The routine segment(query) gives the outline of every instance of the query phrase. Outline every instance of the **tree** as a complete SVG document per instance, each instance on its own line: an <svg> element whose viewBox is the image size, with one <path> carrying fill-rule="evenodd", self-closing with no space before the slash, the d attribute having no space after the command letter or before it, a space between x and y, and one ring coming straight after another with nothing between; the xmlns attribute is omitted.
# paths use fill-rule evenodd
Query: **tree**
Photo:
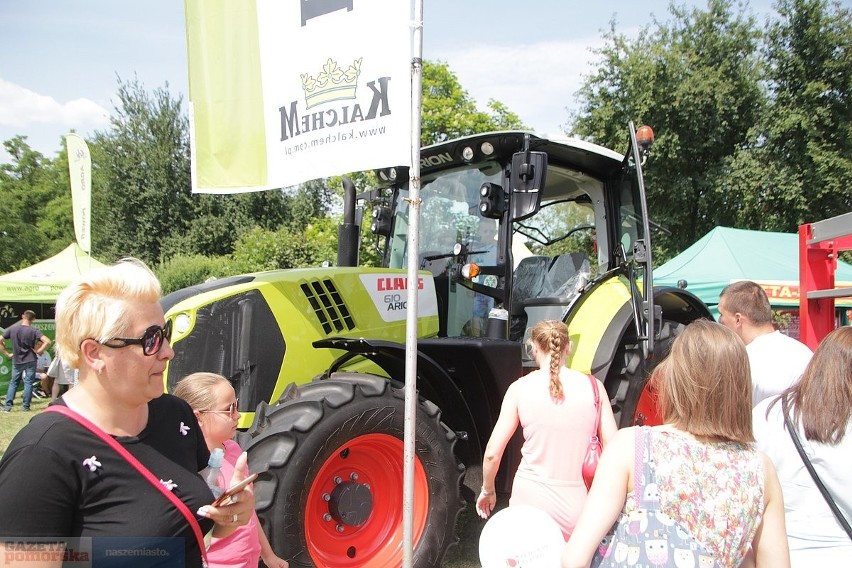
<svg viewBox="0 0 852 568"><path fill-rule="evenodd" d="M780 0L777 5L780 17L769 25L765 51L771 100L766 111L752 133L752 144L742 149L731 161L730 192L741 197L738 220L744 227L778 231L794 232L799 224L819 220L852 210L852 92L852 12L836 3L819 0Z"/></svg>
<svg viewBox="0 0 852 568"><path fill-rule="evenodd" d="M283 221L293 230L302 231L315 219L323 218L329 215L333 203L337 194L331 187L329 179L318 179L306 182L293 189L284 191L285 216Z"/></svg>
<svg viewBox="0 0 852 568"><path fill-rule="evenodd" d="M219 264L225 273L240 267L248 272L271 267L313 266L336 259L336 214L339 209L340 178L312 180L294 189L231 195L191 194L188 125L181 98L171 96L167 86L148 92L136 78L126 82L118 78L117 100L107 130L96 132L89 144L93 160L92 223L93 252L106 263L129 254L158 267L176 285L203 273ZM22 136L5 143L15 163L0 166L0 194L13 196L5 200L18 213L9 216L2 229L9 235L0 268L13 269L43 258L48 249L60 250L73 238L67 160L64 149L53 162L28 148ZM501 128L524 128L517 116L502 103L490 99L487 112L481 112L444 63L424 64L424 142ZM367 228L362 228L365 236L361 252L362 263L378 263ZM376 184L367 171L353 174L361 191ZM215 258L233 257L233 264L216 260L211 266L199 260L199 255ZM270 256L265 262L258 253L266 249ZM33 224L40 230L24 231Z"/></svg>
<svg viewBox="0 0 852 568"><path fill-rule="evenodd" d="M190 199L193 206L193 222L185 233L171 234L164 244L164 258L169 258L175 255L227 255L233 252L235 244L241 235L255 227L273 231L288 220L287 200L281 191L266 191L238 194L219 195L213 194L193 194Z"/></svg>
<svg viewBox="0 0 852 568"><path fill-rule="evenodd" d="M766 98L760 86L761 62L756 54L760 37L755 21L741 6L737 13L729 0L709 0L706 10L671 7L672 21L643 29L634 41L616 32L614 20L606 37L607 44L599 50L601 65L584 83L580 92L581 110L571 121L574 133L613 148L625 148L627 120L650 124L657 133L652 159L645 171L650 207L654 220L671 231L671 235L658 234L655 238L655 252L661 260L680 251L717 224L730 224L735 220L729 195L720 190L720 182L726 178L729 157L747 143L749 131L759 115Z"/></svg>
<svg viewBox="0 0 852 568"><path fill-rule="evenodd" d="M525 128L518 116L510 111L504 104L492 99L488 103L489 113L477 110L475 102L462 87L456 75L451 71L446 63L423 61L422 82L421 142L424 146L461 136L501 129Z"/></svg>
<svg viewBox="0 0 852 568"><path fill-rule="evenodd" d="M173 99L166 87L147 93L137 79L124 83L119 78L118 100L107 131L96 131L93 148L93 219L93 248L110 259L131 255L152 263L162 258L163 244L170 236L188 233L194 219L194 206L190 198L190 168L187 118L182 111L181 98Z"/></svg>
<svg viewBox="0 0 852 568"><path fill-rule="evenodd" d="M70 192L67 188L68 171L67 160L63 155L52 161L29 147L24 136L17 136L3 143L13 162L0 165L0 198L4 206L4 214L0 226L0 237L4 254L0 255L0 273L16 270L30 265L58 252L74 240L71 213Z"/></svg>
<svg viewBox="0 0 852 568"><path fill-rule="evenodd" d="M336 259L337 230L334 220L328 216L321 219L313 219L300 231L295 231L286 226L274 231L256 229L246 232L239 240L232 255L235 265L240 272L320 266L325 262L334 263Z"/></svg>
<svg viewBox="0 0 852 568"><path fill-rule="evenodd" d="M51 256L59 252L76 239L75 229L73 224L72 197L70 187L70 175L67 149L63 143L55 158L46 162L44 170L44 182L45 186L44 201L41 202L42 208L38 216L37 227L45 235L49 242L45 256Z"/></svg>
<svg viewBox="0 0 852 568"><path fill-rule="evenodd" d="M154 264L176 255L197 255L218 256L230 254L241 235L256 227L273 230L288 220L288 201L281 191L272 191L233 195L191 194L188 120L182 108L182 97L173 98L167 86L148 93L136 79L126 82L119 80L118 99L109 130L96 133L93 152L94 214L99 222L92 225L98 229L93 237L95 248L109 259L132 254Z"/></svg>

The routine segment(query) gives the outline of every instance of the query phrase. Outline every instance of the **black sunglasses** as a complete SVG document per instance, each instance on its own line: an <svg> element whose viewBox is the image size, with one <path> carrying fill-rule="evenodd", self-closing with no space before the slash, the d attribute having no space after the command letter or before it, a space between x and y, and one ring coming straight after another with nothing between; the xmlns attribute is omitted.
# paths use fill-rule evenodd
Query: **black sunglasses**
<svg viewBox="0 0 852 568"><path fill-rule="evenodd" d="M112 348L121 348L133 345L141 345L143 350L143 354L147 356L153 355L159 352L162 346L165 341L170 341L172 332L172 323L170 319L164 326L154 325L146 329L141 338L130 338L114 337L100 343L105 346Z"/></svg>

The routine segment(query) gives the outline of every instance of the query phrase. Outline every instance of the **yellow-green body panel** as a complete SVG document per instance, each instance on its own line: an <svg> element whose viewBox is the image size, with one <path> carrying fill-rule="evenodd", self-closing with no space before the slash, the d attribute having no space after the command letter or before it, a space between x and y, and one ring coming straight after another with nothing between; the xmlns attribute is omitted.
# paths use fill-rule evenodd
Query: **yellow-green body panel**
<svg viewBox="0 0 852 568"><path fill-rule="evenodd" d="M579 306L573 312L569 314L567 322L571 341L571 349L567 364L570 368L586 373L591 373L593 362L599 346L604 335L612 324L618 311L631 299L630 292L626 279L620 277L609 279L591 291Z"/></svg>
<svg viewBox="0 0 852 568"><path fill-rule="evenodd" d="M387 277L390 284L406 276L405 271L383 268L320 268L296 269L255 274L252 281L204 292L177 303L167 311L166 317L175 321L172 341L175 345L192 333L197 320L196 311L214 302L256 289L266 301L279 327L286 349L270 402L277 400L290 382L304 383L326 370L342 352L331 349L317 349L312 346L314 341L331 337L358 338L392 341L404 344L406 337L406 321L404 308L394 315L396 321L385 321L364 280L373 277ZM353 329L325 331L302 287L327 280L332 281L355 324ZM439 324L438 314L419 317L417 333L419 338L437 337ZM385 375L379 367L362 358L356 358L345 366L349 370ZM434 288L427 287L419 294L418 301L428 305L434 301ZM250 427L254 413L244 413L240 420L240 427ZM390 296L406 298L407 290L388 290ZM431 284L431 274L422 273L423 281ZM176 323L188 320L188 326Z"/></svg>

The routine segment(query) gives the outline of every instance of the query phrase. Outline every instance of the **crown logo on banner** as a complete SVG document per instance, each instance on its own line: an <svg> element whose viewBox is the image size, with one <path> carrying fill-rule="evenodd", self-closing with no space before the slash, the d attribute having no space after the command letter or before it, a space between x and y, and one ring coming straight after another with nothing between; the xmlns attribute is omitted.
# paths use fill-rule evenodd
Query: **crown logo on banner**
<svg viewBox="0 0 852 568"><path fill-rule="evenodd" d="M341 69L335 61L329 58L316 78L309 74L301 74L302 83L307 109L328 102L345 99L356 99L357 82L360 72L362 57L356 60L345 70Z"/></svg>

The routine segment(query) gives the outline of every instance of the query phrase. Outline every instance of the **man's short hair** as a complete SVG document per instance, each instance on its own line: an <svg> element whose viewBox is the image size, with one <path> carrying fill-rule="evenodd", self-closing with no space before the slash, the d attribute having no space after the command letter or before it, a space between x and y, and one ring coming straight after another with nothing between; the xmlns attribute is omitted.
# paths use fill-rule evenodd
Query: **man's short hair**
<svg viewBox="0 0 852 568"><path fill-rule="evenodd" d="M31 310L27 310L22 313L22 318L27 320L27 321L31 322L35 320L36 316L35 312Z"/></svg>
<svg viewBox="0 0 852 568"><path fill-rule="evenodd" d="M747 317L752 323L760 325L772 322L772 310L767 295L761 286L751 281L739 281L730 284L724 288L720 294L720 302L724 301L726 311L730 313L739 313Z"/></svg>

